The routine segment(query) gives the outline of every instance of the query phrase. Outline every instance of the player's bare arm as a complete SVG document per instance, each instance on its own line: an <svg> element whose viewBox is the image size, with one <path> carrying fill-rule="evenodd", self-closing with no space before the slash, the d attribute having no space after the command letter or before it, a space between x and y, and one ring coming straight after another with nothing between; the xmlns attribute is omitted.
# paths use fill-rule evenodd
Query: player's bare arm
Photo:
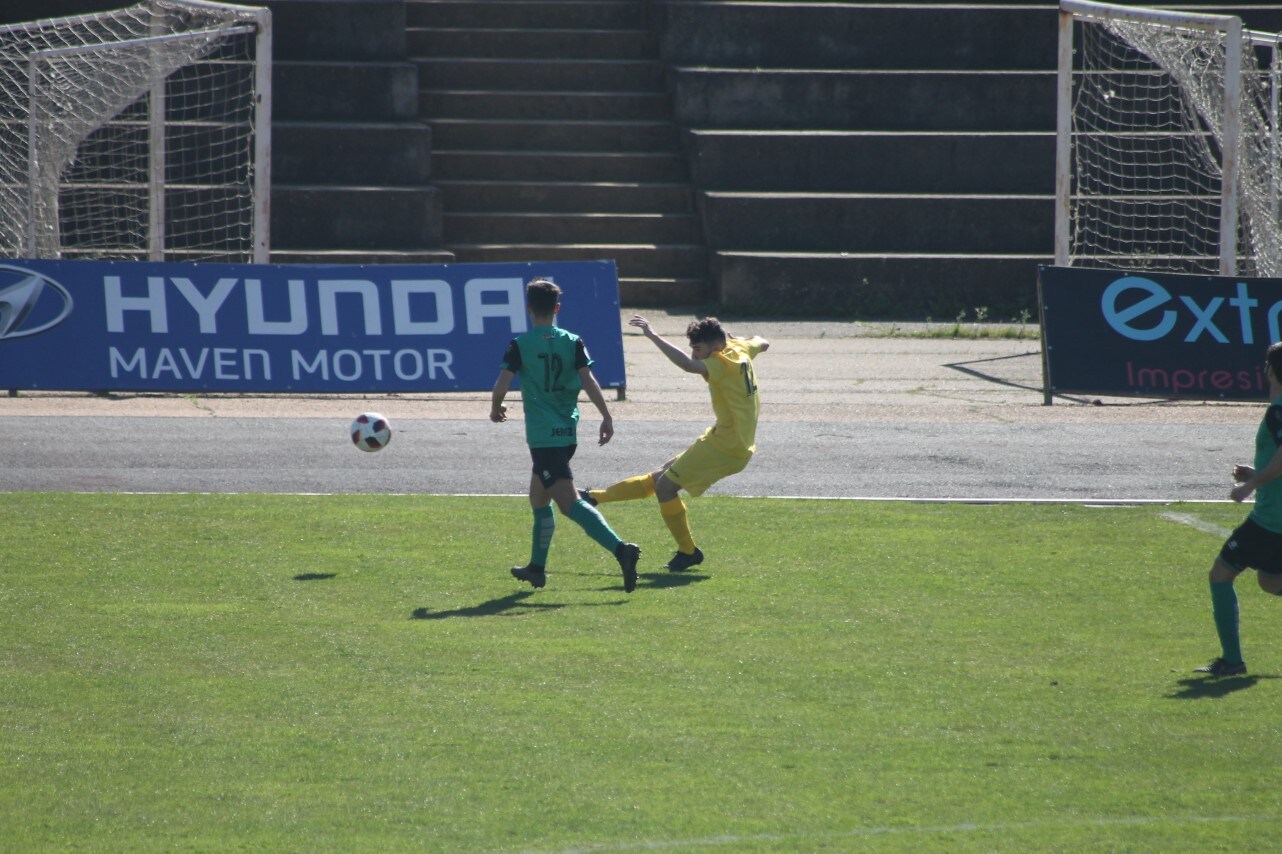
<svg viewBox="0 0 1282 854"><path fill-rule="evenodd" d="M699 374L707 376L708 371L707 367L701 360L712 353L701 355L696 351L692 356L654 331L648 320L640 315L633 315L628 324L637 327L646 335L673 364L687 372Z"/></svg>
<svg viewBox="0 0 1282 854"><path fill-rule="evenodd" d="M509 370L503 369L500 373L492 390L490 418L491 422L500 423L507 420L506 407L503 403L515 374Z"/></svg>
<svg viewBox="0 0 1282 854"><path fill-rule="evenodd" d="M1259 487L1282 476L1282 447L1272 457L1264 468L1257 471L1250 466L1242 465L1237 466L1234 471L1235 479L1243 480L1230 491L1230 498L1234 501L1241 502L1250 496ZM1239 474L1247 476L1239 479Z"/></svg>
<svg viewBox="0 0 1282 854"><path fill-rule="evenodd" d="M581 384L589 399L597 409L601 416L601 423L599 429L599 445L604 445L610 441L614 433L612 419L603 393L595 377L589 368L585 367L578 370Z"/></svg>

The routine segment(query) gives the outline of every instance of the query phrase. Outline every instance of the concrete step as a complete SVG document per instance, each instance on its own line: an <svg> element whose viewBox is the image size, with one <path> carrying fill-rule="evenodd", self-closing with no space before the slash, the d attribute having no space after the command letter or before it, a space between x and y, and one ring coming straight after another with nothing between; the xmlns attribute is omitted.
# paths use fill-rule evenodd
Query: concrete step
<svg viewBox="0 0 1282 854"><path fill-rule="evenodd" d="M905 6L901 5L714 2L661 2L655 4L656 25L662 34L660 45L662 59L669 64L746 68L815 69L954 69L977 68L996 70L1052 69L1055 65L1058 15L1054 4L985 5L972 4Z"/></svg>
<svg viewBox="0 0 1282 854"><path fill-rule="evenodd" d="M644 183L688 183L688 172L685 158L677 152L651 152L629 153L592 152L468 151L444 150L438 147L433 150L432 163L434 174L441 180L459 181L474 180L513 181L614 181Z"/></svg>
<svg viewBox="0 0 1282 854"><path fill-rule="evenodd" d="M341 123L280 121L273 123L273 180L281 184L318 183L344 185L416 185L429 183L432 159L431 130L427 125L415 122L393 123Z"/></svg>
<svg viewBox="0 0 1282 854"><path fill-rule="evenodd" d="M453 244L449 247L460 263L483 263L548 261L614 260L617 264L621 286L621 300L626 304L657 304L635 302L636 295L625 289L624 283L643 281L642 292L651 294L662 289L654 282L682 282L685 289L690 289L691 283L704 282L707 274L707 255L704 246L700 244L654 246L638 244L548 244L526 243L522 244Z"/></svg>
<svg viewBox="0 0 1282 854"><path fill-rule="evenodd" d="M451 213L587 213L693 213L693 198L689 183L666 184L555 182L467 181L438 180L435 184L443 194L444 208Z"/></svg>
<svg viewBox="0 0 1282 854"><path fill-rule="evenodd" d="M647 25L647 3L634 0L489 0L479 3L469 0L406 0L406 23L412 27L484 28L498 21L507 26L528 29L555 29L581 27L595 29L644 29Z"/></svg>
<svg viewBox="0 0 1282 854"><path fill-rule="evenodd" d="M899 193L1054 193L1055 135L1051 132L916 132L894 133L855 131L718 131L691 131L685 136L697 187L706 190Z"/></svg>
<svg viewBox="0 0 1282 854"><path fill-rule="evenodd" d="M706 305L713 300L707 278L656 278L632 277L620 279L621 303L629 307L644 307L653 306L670 307L680 305Z"/></svg>
<svg viewBox="0 0 1282 854"><path fill-rule="evenodd" d="M435 145L442 149L491 151L500 150L528 151L644 153L680 151L679 133L675 125L667 121L560 122L454 119L430 119Z"/></svg>
<svg viewBox="0 0 1282 854"><path fill-rule="evenodd" d="M443 215L445 243L452 247L458 244L570 244L577 243L600 244L690 244L702 240L700 221L692 214L667 214L653 213L631 214L603 213L459 213L448 211Z"/></svg>
<svg viewBox="0 0 1282 854"><path fill-rule="evenodd" d="M285 249L325 249L337 247L354 250L397 249L408 247L437 247L443 243L440 193L433 187L336 187L312 185L278 185L273 188L271 220L273 245Z"/></svg>
<svg viewBox="0 0 1282 854"><path fill-rule="evenodd" d="M406 50L411 57L534 58L557 59L654 59L657 55L657 40L650 31L641 29L604 30L574 29L543 30L501 28L484 29L410 28L406 32Z"/></svg>
<svg viewBox="0 0 1282 854"><path fill-rule="evenodd" d="M418 67L408 62L316 62L297 61L273 63L273 120L294 121L333 120L377 122L418 119Z"/></svg>
<svg viewBox="0 0 1282 854"><path fill-rule="evenodd" d="M567 59L459 58L420 57L413 60L419 69L420 84L423 88L444 90L473 89L503 91L642 91L665 92L665 67L653 59L618 60L610 59L571 60Z"/></svg>
<svg viewBox="0 0 1282 854"><path fill-rule="evenodd" d="M704 193L702 206L709 245L724 250L914 253L1029 254L1049 251L1053 245L1054 202L1052 196L884 196L857 194L747 193Z"/></svg>
<svg viewBox="0 0 1282 854"><path fill-rule="evenodd" d="M1047 255L917 254L898 255L882 253L851 255L824 253L718 252L713 262L714 274L721 285L716 298L725 306L744 312L779 312L781 294L786 296L787 309L795 314L844 315L865 318L930 318L949 321L962 310L987 309L990 317L1002 319L1016 318L1036 304L1036 266L1052 262Z"/></svg>
<svg viewBox="0 0 1282 854"><path fill-rule="evenodd" d="M273 21L273 56L278 60L386 61L405 58L405 0L257 0L246 5L265 6L271 10Z"/></svg>
<svg viewBox="0 0 1282 854"><path fill-rule="evenodd" d="M430 89L419 92L419 115L435 118L464 118L557 121L667 121L671 115L670 100L665 92L554 92L528 91L437 90Z"/></svg>
<svg viewBox="0 0 1282 854"><path fill-rule="evenodd" d="M338 249L274 249L271 253L271 263L280 264L338 265L419 265L456 263L455 253L442 249L405 248L401 249L364 250Z"/></svg>
<svg viewBox="0 0 1282 854"><path fill-rule="evenodd" d="M1054 72L812 71L764 71L682 68L675 72L674 108L679 125L702 129L894 130L903 131L1045 131L1055 129L1055 76Z"/></svg>

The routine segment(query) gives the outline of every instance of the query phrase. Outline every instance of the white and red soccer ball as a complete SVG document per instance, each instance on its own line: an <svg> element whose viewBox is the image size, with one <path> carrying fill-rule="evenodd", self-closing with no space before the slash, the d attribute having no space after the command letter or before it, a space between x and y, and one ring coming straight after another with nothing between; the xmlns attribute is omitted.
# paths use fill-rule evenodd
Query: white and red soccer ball
<svg viewBox="0 0 1282 854"><path fill-rule="evenodd" d="M391 424L383 415L372 412L367 412L359 415L351 422L350 433L352 441L358 449L368 452L378 451L385 447L390 442L392 434Z"/></svg>

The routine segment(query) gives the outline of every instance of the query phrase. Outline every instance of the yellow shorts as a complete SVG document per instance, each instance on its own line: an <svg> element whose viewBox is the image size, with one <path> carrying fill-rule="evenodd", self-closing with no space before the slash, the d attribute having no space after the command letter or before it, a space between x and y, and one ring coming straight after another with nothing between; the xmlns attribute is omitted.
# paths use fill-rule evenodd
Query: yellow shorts
<svg viewBox="0 0 1282 854"><path fill-rule="evenodd" d="M713 484L723 478L740 472L749 464L751 457L732 456L716 448L703 436L676 458L666 472L666 476L692 496L700 496Z"/></svg>

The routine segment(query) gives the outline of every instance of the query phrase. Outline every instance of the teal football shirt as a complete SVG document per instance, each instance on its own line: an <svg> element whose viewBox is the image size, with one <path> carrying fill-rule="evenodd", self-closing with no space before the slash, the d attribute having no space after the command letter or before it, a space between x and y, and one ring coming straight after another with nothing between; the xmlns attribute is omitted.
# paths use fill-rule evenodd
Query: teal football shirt
<svg viewBox="0 0 1282 854"><path fill-rule="evenodd" d="M530 448L571 446L577 444L577 427L579 418L578 399L582 386L578 371L593 364L579 336L555 326L534 327L512 340L503 359L503 367L515 373L519 378L527 441Z"/></svg>
<svg viewBox="0 0 1282 854"><path fill-rule="evenodd" d="M1271 403L1257 430L1254 466L1257 471L1263 470L1272 459L1282 442L1282 399ZM1259 487L1255 494L1255 505L1249 516L1259 525L1275 533L1282 533L1282 478Z"/></svg>

